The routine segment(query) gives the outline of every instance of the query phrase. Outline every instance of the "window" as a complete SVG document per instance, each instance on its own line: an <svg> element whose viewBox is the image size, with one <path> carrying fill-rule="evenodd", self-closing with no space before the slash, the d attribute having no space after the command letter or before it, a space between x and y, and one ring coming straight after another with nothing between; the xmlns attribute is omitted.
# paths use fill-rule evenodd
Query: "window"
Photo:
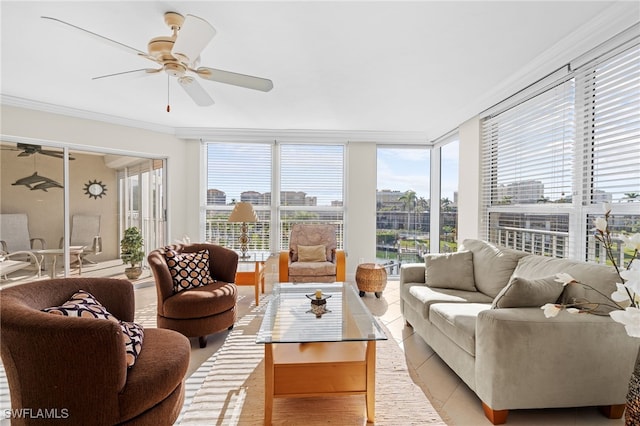
<svg viewBox="0 0 640 426"><path fill-rule="evenodd" d="M612 202L613 226L617 234L636 232L640 226L638 207L640 200L640 54L639 39L635 37L622 48L613 49L566 76L564 80L517 105L505 107L501 112L484 118L482 122L482 202L485 238L503 245L540 254L605 262L592 236L593 218L602 215L600 203Z"/></svg>
<svg viewBox="0 0 640 426"><path fill-rule="evenodd" d="M311 223L326 223L335 224L338 229L338 249L343 248L344 224L344 145L288 144L280 144L280 189L279 193L280 223L280 235L279 250L288 250L291 224L304 222Z"/></svg>
<svg viewBox="0 0 640 426"><path fill-rule="evenodd" d="M459 141L456 133L454 140L440 147L440 219L439 223L440 231L440 253L457 252L458 205L458 182L459 160Z"/></svg>
<svg viewBox="0 0 640 426"><path fill-rule="evenodd" d="M207 241L237 250L239 249L240 224L226 222L236 201L251 202L259 218L259 223L249 224L249 251L266 253L287 250L291 224L303 222L336 224L338 231L338 248L343 248L344 196L344 144L333 145L269 143L226 143L210 142L206 145L207 167L205 237Z"/></svg>
<svg viewBox="0 0 640 426"><path fill-rule="evenodd" d="M603 214L599 204L606 202L611 203L612 215L609 226L613 235L614 250L619 265L628 264L631 252L623 250L621 235L640 232L640 48L637 44L606 58L599 58L579 71L579 103L583 106L584 114L580 120L585 146L583 153L583 203L586 207L586 258L603 263L607 262L603 248L592 235L593 220Z"/></svg>
<svg viewBox="0 0 640 426"><path fill-rule="evenodd" d="M236 250L240 249L239 241L241 224L231 223L227 221L235 203L239 201L251 202L259 219L259 223L249 224L249 240L248 247L250 251L270 252L269 238L271 225L271 191L272 143L208 143L206 147L207 169L205 240Z"/></svg>
<svg viewBox="0 0 640 426"><path fill-rule="evenodd" d="M422 261L422 255L429 252L430 206L430 148L377 147L377 184L376 205L377 223L376 238L378 263L387 263L418 262ZM397 269L389 268L392 274L400 273Z"/></svg>

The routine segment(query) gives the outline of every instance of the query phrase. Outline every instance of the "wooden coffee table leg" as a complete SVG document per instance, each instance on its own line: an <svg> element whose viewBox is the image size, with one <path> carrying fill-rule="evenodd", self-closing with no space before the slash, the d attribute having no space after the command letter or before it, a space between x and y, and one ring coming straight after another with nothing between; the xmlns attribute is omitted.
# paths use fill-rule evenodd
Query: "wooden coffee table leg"
<svg viewBox="0 0 640 426"><path fill-rule="evenodd" d="M264 366L265 370L265 398L264 421L264 425L271 425L273 406L274 382L273 348L271 343L265 343L265 362Z"/></svg>
<svg viewBox="0 0 640 426"><path fill-rule="evenodd" d="M366 358L366 400L367 422L375 422L375 379L376 357L376 340L367 341Z"/></svg>

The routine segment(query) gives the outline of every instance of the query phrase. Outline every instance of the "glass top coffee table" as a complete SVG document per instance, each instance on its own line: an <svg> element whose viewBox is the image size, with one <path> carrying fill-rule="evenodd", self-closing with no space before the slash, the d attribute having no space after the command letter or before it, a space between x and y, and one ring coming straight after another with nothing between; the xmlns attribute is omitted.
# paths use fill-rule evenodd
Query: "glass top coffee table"
<svg viewBox="0 0 640 426"><path fill-rule="evenodd" d="M388 339L383 330L364 304L353 283L335 283L281 283L275 285L256 342L265 345L265 424L271 424L274 398L311 397L327 395L365 395L367 422L373 422L375 415L375 385L376 341Z"/></svg>

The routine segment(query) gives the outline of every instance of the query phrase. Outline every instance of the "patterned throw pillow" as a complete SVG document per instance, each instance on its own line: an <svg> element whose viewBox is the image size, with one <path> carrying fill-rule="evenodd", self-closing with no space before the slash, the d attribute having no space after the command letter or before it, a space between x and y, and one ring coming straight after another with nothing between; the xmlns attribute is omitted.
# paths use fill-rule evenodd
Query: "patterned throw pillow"
<svg viewBox="0 0 640 426"><path fill-rule="evenodd" d="M214 282L209 273L209 254L207 250L197 252L181 254L170 248L165 248L165 258L173 280L173 292L176 293L185 290L210 284Z"/></svg>
<svg viewBox="0 0 640 426"><path fill-rule="evenodd" d="M114 316L100 303L96 299L93 295L83 290L80 290L72 295L70 299L60 306L52 307L43 309L42 311L56 315L72 317L87 318L105 319L119 324L123 333L123 339L125 347L128 368L131 368L135 363L141 351L144 334L144 330L142 325L132 322L120 321Z"/></svg>

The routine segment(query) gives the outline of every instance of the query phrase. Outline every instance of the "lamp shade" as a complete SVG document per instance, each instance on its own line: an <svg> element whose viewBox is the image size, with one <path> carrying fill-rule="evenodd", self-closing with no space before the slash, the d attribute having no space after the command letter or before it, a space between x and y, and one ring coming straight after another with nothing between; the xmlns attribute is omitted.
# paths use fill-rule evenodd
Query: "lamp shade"
<svg viewBox="0 0 640 426"><path fill-rule="evenodd" d="M237 202L235 206L228 219L228 222L258 222L258 218L251 204L247 202Z"/></svg>

